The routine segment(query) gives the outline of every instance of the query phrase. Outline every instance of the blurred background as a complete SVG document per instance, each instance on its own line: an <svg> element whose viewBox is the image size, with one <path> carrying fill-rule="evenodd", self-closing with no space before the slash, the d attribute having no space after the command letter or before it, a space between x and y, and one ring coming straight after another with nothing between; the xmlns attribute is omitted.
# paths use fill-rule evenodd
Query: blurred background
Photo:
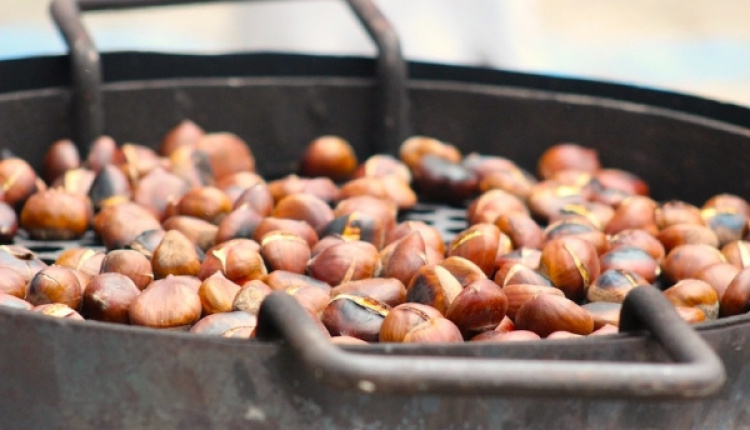
<svg viewBox="0 0 750 430"><path fill-rule="evenodd" d="M701 0L631 0L627 2L606 0L374 0L401 34L403 51L408 59L480 66L560 76L570 76L618 82L683 92L746 106L750 103L750 2L739 0L708 2ZM215 53L249 51L303 52L330 55L374 55L373 46L341 0L260 1L165 7L124 11L86 13L85 19L101 51L138 50L189 53ZM48 0L4 0L0 5L0 60L63 53L65 49L48 13Z"/></svg>

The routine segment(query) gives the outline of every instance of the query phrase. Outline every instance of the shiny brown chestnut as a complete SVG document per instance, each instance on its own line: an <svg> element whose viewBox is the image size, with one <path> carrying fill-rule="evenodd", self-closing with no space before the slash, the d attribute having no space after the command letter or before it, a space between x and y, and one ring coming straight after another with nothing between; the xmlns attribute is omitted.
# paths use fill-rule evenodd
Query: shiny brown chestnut
<svg viewBox="0 0 750 430"><path fill-rule="evenodd" d="M677 200L671 200L659 204L655 210L654 215L654 220L657 227L661 230L673 225L682 224L690 224L705 225L699 208L689 203Z"/></svg>
<svg viewBox="0 0 750 430"><path fill-rule="evenodd" d="M411 183L412 177L408 167L405 164L388 154L373 154L358 167L353 176L354 178L365 177L376 177L380 178L389 177L393 177L407 184Z"/></svg>
<svg viewBox="0 0 750 430"><path fill-rule="evenodd" d="M502 288L489 279L474 281L466 286L455 298L446 311L445 317L450 320L464 333L478 332L495 328L505 317L508 303L508 299Z"/></svg>
<svg viewBox="0 0 750 430"><path fill-rule="evenodd" d="M226 194L218 188L209 186L192 188L180 199L177 208L179 214L193 217L207 221L213 224L219 224L224 217L232 210L232 202Z"/></svg>
<svg viewBox="0 0 750 430"><path fill-rule="evenodd" d="M533 186L526 200L530 211L536 219L546 222L554 218L558 217L563 209L572 205L584 205L587 200L584 190L581 186L566 184L553 180L548 180L537 183Z"/></svg>
<svg viewBox="0 0 750 430"><path fill-rule="evenodd" d="M28 282L12 268L7 266L0 266L0 294L8 294L22 299L26 298L28 286Z"/></svg>
<svg viewBox="0 0 750 430"><path fill-rule="evenodd" d="M187 275L194 276L198 273L201 263L197 254L194 243L190 241L187 237L177 230L169 230L154 251L151 262L155 279L161 279L171 275Z"/></svg>
<svg viewBox="0 0 750 430"><path fill-rule="evenodd" d="M493 189L500 189L524 199L528 197L537 181L529 172L517 166L513 166L505 169L500 169L487 172L480 174L479 185L479 191L484 192Z"/></svg>
<svg viewBox="0 0 750 430"><path fill-rule="evenodd" d="M328 177L302 178L296 175L289 175L273 181L268 182L268 188L276 203L288 195L301 193L305 194L309 194L319 198L329 204L339 200L339 190L336 184Z"/></svg>
<svg viewBox="0 0 750 430"><path fill-rule="evenodd" d="M43 261L32 251L27 248L17 245L0 245L0 266L8 267L15 271L27 283L41 270L48 265Z"/></svg>
<svg viewBox="0 0 750 430"><path fill-rule="evenodd" d="M396 306L389 311L382 323L379 338L379 342L403 342L404 338L409 331L422 323L434 318L442 317L442 314L436 309L428 305L407 302Z"/></svg>
<svg viewBox="0 0 750 430"><path fill-rule="evenodd" d="M444 268L458 281L462 288L476 280L487 279L487 276L481 268L471 261L463 257L457 256L451 256L437 263L440 266Z"/></svg>
<svg viewBox="0 0 750 430"><path fill-rule="evenodd" d="M622 303L629 292L637 286L650 284L647 280L635 272L625 269L605 269L588 288L586 294L587 300L591 302L605 302Z"/></svg>
<svg viewBox="0 0 750 430"><path fill-rule="evenodd" d="M503 290L508 300L508 304L506 314L509 318L515 321L516 314L519 308L526 302L540 294L550 294L557 295L561 297L565 296L562 290L555 287L539 285L525 284L511 284L503 287Z"/></svg>
<svg viewBox="0 0 750 430"><path fill-rule="evenodd" d="M0 184L2 184L2 200L9 205L16 209L20 208L29 197L41 190L38 185L37 176L32 167L25 161L19 158L12 157L0 160Z"/></svg>
<svg viewBox="0 0 750 430"><path fill-rule="evenodd" d="M31 195L23 206L20 215L20 224L28 233L31 238L43 240L69 240L81 237L86 231L92 219L91 204L87 197L55 189L49 189Z"/></svg>
<svg viewBox="0 0 750 430"><path fill-rule="evenodd" d="M80 155L76 146L70 139L62 139L54 142L48 149L42 162L42 178L49 184L59 177L63 175L66 171L80 167Z"/></svg>
<svg viewBox="0 0 750 430"><path fill-rule="evenodd" d="M561 143L552 146L544 151L538 160L537 169L540 176L544 179L549 179L557 172L565 170L573 170L591 173L596 173L601 167L597 152L593 149L584 147L575 143Z"/></svg>
<svg viewBox="0 0 750 430"><path fill-rule="evenodd" d="M371 298L352 295L341 294L331 299L321 316L321 320L332 336L341 335L347 335L370 342L378 342L379 336L384 318L388 315L389 307L383 303Z"/></svg>
<svg viewBox="0 0 750 430"><path fill-rule="evenodd" d="M232 310L237 311L242 311L257 316L262 302L273 290L266 284L259 280L252 280L242 285L233 300L232 306Z"/></svg>
<svg viewBox="0 0 750 430"><path fill-rule="evenodd" d="M307 274L315 278L334 286L351 281L369 278L377 276L381 268L381 264L379 252L375 246L367 242L361 241L351 241L330 246L314 257L310 259L307 265Z"/></svg>
<svg viewBox="0 0 750 430"><path fill-rule="evenodd" d="M57 303L64 304L74 310L81 309L83 289L78 279L71 269L59 266L51 266L41 270L34 275L29 284L26 300L35 306L44 304Z"/></svg>
<svg viewBox="0 0 750 430"><path fill-rule="evenodd" d="M62 303L51 303L49 304L44 304L33 307L31 311L37 312L43 315L59 318L81 321L85 320L77 311Z"/></svg>
<svg viewBox="0 0 750 430"><path fill-rule="evenodd" d="M288 287L283 291L287 294L290 295L296 299L298 303L312 315L320 318L323 312L329 304L331 297L329 293L319 288L309 285L297 285Z"/></svg>
<svg viewBox="0 0 750 430"><path fill-rule="evenodd" d="M628 171L614 168L603 168L594 173L593 178L602 188L619 190L628 195L637 195L648 196L650 190L648 184L642 179L633 173Z"/></svg>
<svg viewBox="0 0 750 430"><path fill-rule="evenodd" d="M232 338L248 339L254 337L257 321L257 317L246 312L236 311L209 315L202 318L191 327L189 332L194 334Z"/></svg>
<svg viewBox="0 0 750 430"><path fill-rule="evenodd" d="M198 295L200 299L203 311L203 315L209 315L217 313L228 312L232 310L233 303L236 296L240 290L240 286L229 280L220 272L215 272L214 274L203 280L198 290Z"/></svg>
<svg viewBox="0 0 750 430"><path fill-rule="evenodd" d="M262 217L269 216L271 215L275 202L267 184L263 183L258 183L246 189L233 201L233 209L235 210L241 207L248 207L252 209Z"/></svg>
<svg viewBox="0 0 750 430"><path fill-rule="evenodd" d="M566 298L550 294L541 294L524 303L518 310L514 320L517 329L533 331L543 338L556 331L565 331L582 335L587 335L594 331L594 323L590 313L574 302Z"/></svg>
<svg viewBox="0 0 750 430"><path fill-rule="evenodd" d="M432 155L453 163L460 163L462 156L458 149L452 145L438 140L434 138L422 136L412 136L404 141L399 148L399 158L404 162L411 172L415 172L418 168L419 164L424 157L428 155Z"/></svg>
<svg viewBox="0 0 750 430"><path fill-rule="evenodd" d="M527 214L520 212L512 212L498 216L494 223L502 233L506 234L512 242L515 248L524 248L541 249L543 242L543 233L541 227Z"/></svg>
<svg viewBox="0 0 750 430"><path fill-rule="evenodd" d="M422 221L407 220L400 223L386 232L386 243L391 243L407 235L413 231L418 231L427 247L432 247L442 254L445 252L445 242L439 230L433 226L429 225Z"/></svg>
<svg viewBox="0 0 750 430"><path fill-rule="evenodd" d="M612 218L615 212L614 208L610 205L594 201L588 201L580 204L574 203L564 205L560 207L557 213L551 214L549 219L549 223L553 223L562 220L582 220L592 225L599 230L603 230Z"/></svg>
<svg viewBox="0 0 750 430"><path fill-rule="evenodd" d="M87 159L85 165L95 172L97 172L104 166L108 164L117 165L122 165L125 161L125 157L113 138L109 136L99 136L90 146Z"/></svg>
<svg viewBox="0 0 750 430"><path fill-rule="evenodd" d="M329 284L309 276L280 270L276 270L262 277L262 281L268 285L273 290L280 291L284 291L291 287L310 286L320 289L330 295L332 288Z"/></svg>
<svg viewBox="0 0 750 430"><path fill-rule="evenodd" d="M81 195L88 195L91 186L96 175L94 171L84 168L70 169L57 178L50 186L50 188L61 188L68 192Z"/></svg>
<svg viewBox="0 0 750 430"><path fill-rule="evenodd" d="M402 282L394 278L389 278L380 277L348 282L341 284L331 289L330 296L335 297L341 294L357 295L370 297L388 305L394 307L404 303L406 299L406 287Z"/></svg>
<svg viewBox="0 0 750 430"><path fill-rule="evenodd" d="M539 271L551 280L553 284L564 292L566 297L579 302L585 296L585 292L588 287L600 273L600 263L595 247L589 241L575 237L564 237L547 242L542 251Z"/></svg>
<svg viewBox="0 0 750 430"><path fill-rule="evenodd" d="M713 264L726 262L719 249L703 244L687 244L678 246L671 250L667 255L662 265L662 271L664 276L668 281L675 282L683 279L692 278L699 272L705 268Z"/></svg>
<svg viewBox="0 0 750 430"><path fill-rule="evenodd" d="M328 177L335 181L343 181L349 178L354 172L359 164L355 153L349 142L338 136L327 135L316 138L308 144L300 160L300 173L304 176L312 177L323 176Z"/></svg>
<svg viewBox="0 0 750 430"><path fill-rule="evenodd" d="M706 282L713 287L720 299L725 292L728 286L740 271L740 268L730 263L716 263L706 267L695 274L695 279L696 279Z"/></svg>
<svg viewBox="0 0 750 430"><path fill-rule="evenodd" d="M514 250L505 254L499 254L495 260L497 271L503 266L509 263L520 263L533 270L538 270L541 259L541 249L534 249L522 247Z"/></svg>
<svg viewBox="0 0 750 430"><path fill-rule="evenodd" d="M157 167L152 170L146 175L138 180L133 189L132 198L134 202L142 206L154 214L157 219L162 220L166 219L169 205L176 205L189 190L189 183L182 178L165 170L161 167Z"/></svg>
<svg viewBox="0 0 750 430"><path fill-rule="evenodd" d="M502 215L517 212L529 215L529 210L526 205L520 198L505 191L497 189L493 189L483 193L471 203L467 209L466 217L469 224L486 223L493 223Z"/></svg>
<svg viewBox="0 0 750 430"><path fill-rule="evenodd" d="M121 167L123 171L131 181L135 182L155 168L168 166L167 159L160 157L158 153L150 147L144 145L129 143L121 145L121 151L125 159L124 163Z"/></svg>
<svg viewBox="0 0 750 430"><path fill-rule="evenodd" d="M747 200L737 195L726 193L718 194L713 196L706 201L701 208L702 210L709 209L713 209L717 211L727 211L740 214L746 217L750 217L750 206Z"/></svg>
<svg viewBox="0 0 750 430"><path fill-rule="evenodd" d="M644 279L646 284L650 284L654 283L661 272L661 268L658 262L651 257L647 252L640 248L632 246L621 246L616 249L608 251L600 257L600 270L605 271L615 269L627 270L636 274Z"/></svg>
<svg viewBox="0 0 750 430"><path fill-rule="evenodd" d="M695 279L684 279L679 281L672 286L664 290L664 295L674 306L693 307L700 309L705 315L706 319L713 320L717 318L719 313L719 298L714 288L706 282Z"/></svg>
<svg viewBox="0 0 750 430"><path fill-rule="evenodd" d="M132 193L130 181L123 171L118 167L109 164L104 166L97 172L95 177L89 188L88 195L91 202L96 210L99 210L105 202L115 200L128 201L131 197Z"/></svg>
<svg viewBox="0 0 750 430"><path fill-rule="evenodd" d="M746 267L750 266L750 241L739 240L728 243L721 248L721 252L722 254L728 262L742 269Z"/></svg>
<svg viewBox="0 0 750 430"><path fill-rule="evenodd" d="M123 248L135 240L141 233L151 230L162 230L159 220L150 212L138 204L132 203L121 203L121 204L105 207L98 213L94 219L93 226L95 231L102 241L108 250Z"/></svg>
<svg viewBox="0 0 750 430"><path fill-rule="evenodd" d="M303 274L305 273L306 265L311 256L311 252L309 244L301 237L295 234L281 231L272 231L263 236L260 243L260 254L268 270L283 270Z"/></svg>
<svg viewBox="0 0 750 430"><path fill-rule="evenodd" d="M627 229L642 229L655 236L658 231L658 227L656 226L655 215L657 204L653 199L645 196L634 195L625 199L618 205L612 218L609 223L605 226L604 231L607 234L613 235Z"/></svg>
<svg viewBox="0 0 750 430"><path fill-rule="evenodd" d="M208 250L205 258L196 274L198 278L204 280L218 271L222 272L226 278L239 285L254 279L259 279L267 274L268 270L263 259L260 254L260 247L258 243L249 239L234 239L218 245Z"/></svg>
<svg viewBox="0 0 750 430"><path fill-rule="evenodd" d="M716 248L719 246L719 239L715 232L705 226L696 224L684 223L669 226L659 231L657 238L663 246L667 253L678 246L688 244L704 244Z"/></svg>
<svg viewBox="0 0 750 430"><path fill-rule="evenodd" d="M745 214L739 213L734 210L724 209L709 208L701 210L701 215L707 227L711 229L716 234L720 248L730 242L743 239L748 234L748 218Z"/></svg>
<svg viewBox="0 0 750 430"><path fill-rule="evenodd" d="M590 313L594 323L594 330L598 330L606 326L610 326L619 327L619 323L622 306L621 303L605 301L598 301L585 304L581 307Z"/></svg>
<svg viewBox="0 0 750 430"><path fill-rule="evenodd" d="M750 268L743 268L729 284L720 299L720 316L724 317L743 314L750 311Z"/></svg>
<svg viewBox="0 0 750 430"><path fill-rule="evenodd" d="M186 276L176 276L170 275L165 278L153 282L133 301L129 308L130 324L162 329L169 328L175 328L192 325L200 319L202 310L201 301L198 294L200 282L197 278Z"/></svg>
<svg viewBox="0 0 750 430"><path fill-rule="evenodd" d="M495 283L503 287L514 284L527 284L548 286L552 286L551 281L546 277L538 272L519 262L509 261L499 266L495 274L494 279Z"/></svg>
<svg viewBox="0 0 750 430"><path fill-rule="evenodd" d="M305 239L311 248L315 246L319 239L318 235L314 229L307 222L291 219L271 217L266 217L257 225L253 233L252 239L259 243L264 235L272 231L283 231L289 233L295 234Z"/></svg>
<svg viewBox="0 0 750 430"><path fill-rule="evenodd" d="M428 263L426 253L426 246L419 231L414 231L396 241L392 252L386 257L382 259L382 267L381 276L387 278L395 278L405 285L408 285L411 279L420 268Z"/></svg>
<svg viewBox="0 0 750 430"><path fill-rule="evenodd" d="M537 334L528 330L515 330L507 332L486 331L479 334L469 340L473 342L507 342L530 341L539 340L542 338Z"/></svg>
<svg viewBox="0 0 750 430"><path fill-rule="evenodd" d="M406 300L409 302L422 303L433 307L444 314L447 310L453 301L463 289L458 280L446 269L439 265L427 265L420 268L407 286L407 293Z"/></svg>
<svg viewBox="0 0 750 430"><path fill-rule="evenodd" d="M333 235L337 235L347 240L362 240L373 244L376 248L381 249L385 244L385 236L386 232L380 220L368 214L355 211L351 213L334 218L325 226L320 235L322 237Z"/></svg>
<svg viewBox="0 0 750 430"><path fill-rule="evenodd" d="M263 217L247 205L242 205L225 216L218 226L218 229L215 238L216 243L221 243L232 239L241 238L252 238L256 228L262 221Z"/></svg>
<svg viewBox="0 0 750 430"><path fill-rule="evenodd" d="M182 215L168 217L162 224L163 230L175 230L181 233L200 249L204 251L212 247L216 244L216 238L218 231L218 226L202 219L190 216Z"/></svg>
<svg viewBox="0 0 750 430"><path fill-rule="evenodd" d="M195 145L194 150L207 154L211 169L218 180L223 177L234 173L244 171L255 172L255 160L252 152L246 142L234 134L224 132L222 133L209 133L202 136Z"/></svg>
<svg viewBox="0 0 750 430"><path fill-rule="evenodd" d="M60 253L54 264L72 269L77 270L90 277L97 275L101 272L102 262L106 254L102 251L81 247L70 248Z"/></svg>
<svg viewBox="0 0 750 430"><path fill-rule="evenodd" d="M369 195L377 198L386 199L390 197L386 190L385 186L380 178L376 177L362 177L353 179L341 185L339 192L339 199L344 199L360 195Z"/></svg>
<svg viewBox="0 0 750 430"><path fill-rule="evenodd" d="M91 319L102 321L125 324L129 324L129 306L141 292L129 277L116 273L105 273L94 276L86 287L83 293L83 299L82 314Z"/></svg>
<svg viewBox="0 0 750 430"><path fill-rule="evenodd" d="M488 277L494 275L495 259L500 241L501 231L493 224L481 223L473 225L459 233L451 242L447 251L448 256L457 256L465 258L476 264Z"/></svg>
<svg viewBox="0 0 750 430"><path fill-rule="evenodd" d="M100 269L100 273L116 273L121 274L129 278L140 291L144 289L154 280L154 275L150 259L140 252L130 249L124 250L115 250L107 252L101 260Z"/></svg>
<svg viewBox="0 0 750 430"><path fill-rule="evenodd" d="M463 338L459 329L453 322L446 318L440 317L436 317L422 323L411 329L403 338L403 343L451 343L462 342Z"/></svg>
<svg viewBox="0 0 750 430"><path fill-rule="evenodd" d="M166 234L165 230L159 229L153 230L146 230L135 237L131 242L127 244L126 249L134 250L140 253L148 259L150 266L150 261L153 255L153 252Z"/></svg>
<svg viewBox="0 0 750 430"><path fill-rule="evenodd" d="M334 218L353 213L358 212L367 214L379 220L385 229L389 229L395 226L398 210L397 204L389 200L381 199L366 195L362 196L357 196L342 200L337 203L334 209Z"/></svg>
<svg viewBox="0 0 750 430"><path fill-rule="evenodd" d="M543 233L544 243L557 238L566 237L577 237L589 241L595 248L598 254L603 254L608 248L607 236L595 226L589 222L582 219L564 219L550 224L544 229Z"/></svg>
<svg viewBox="0 0 750 430"><path fill-rule="evenodd" d="M661 263L666 254L664 247L659 240L645 230L639 229L625 229L614 235L608 237L608 245L609 251L624 246L634 246L642 249L648 253L654 260Z"/></svg>
<svg viewBox="0 0 750 430"><path fill-rule="evenodd" d="M421 158L415 170L413 170L415 186L423 198L453 204L460 204L473 197L478 191L478 178L473 172L463 167L460 163L449 161L435 155L428 154Z"/></svg>

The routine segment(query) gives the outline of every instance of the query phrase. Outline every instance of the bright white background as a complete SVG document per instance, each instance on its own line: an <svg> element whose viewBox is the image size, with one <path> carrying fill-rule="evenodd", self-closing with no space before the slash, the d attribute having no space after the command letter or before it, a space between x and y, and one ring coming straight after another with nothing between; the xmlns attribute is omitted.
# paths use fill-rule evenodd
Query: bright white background
<svg viewBox="0 0 750 430"><path fill-rule="evenodd" d="M401 34L405 55L411 59L485 66L558 75L585 77L675 90L750 106L750 2L741 0L629 0L375 0ZM85 18L101 50L151 50L177 52L289 51L335 55L344 54L373 55L374 49L341 0L284 0L274 1L185 6L128 11L88 13ZM0 0L0 59L62 53L65 49L48 16L46 0Z"/></svg>

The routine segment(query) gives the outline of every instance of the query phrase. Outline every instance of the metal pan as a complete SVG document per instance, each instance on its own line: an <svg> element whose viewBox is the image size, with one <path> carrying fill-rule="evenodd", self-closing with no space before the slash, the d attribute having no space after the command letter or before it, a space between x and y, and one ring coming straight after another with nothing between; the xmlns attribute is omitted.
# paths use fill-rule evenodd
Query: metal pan
<svg viewBox="0 0 750 430"><path fill-rule="evenodd" d="M0 309L0 417L0 428L220 428L246 426L254 428L737 428L747 420L750 373L746 371L747 316L735 317L698 327L698 337L648 288L632 295L623 313L623 334L607 338L503 345L450 345L443 346L377 345L341 350L320 342L284 295L265 302L258 341L244 342L88 322L77 323ZM123 53L102 55L101 110L82 118L81 89L71 91L68 68L78 60L56 57L0 62L0 134L6 147L38 166L47 143L74 134L83 142L102 131L120 140L156 145L162 133L182 118L192 118L208 130L231 130L250 142L264 176L287 174L309 137L331 132L349 138L361 158L382 150L394 152L396 143L406 133L426 134L455 143L463 150L506 155L528 168L548 144L568 139L597 148L604 164L631 169L652 184L654 196L700 202L721 191L747 195L750 185L744 178L750 111L697 98L617 85L440 65L409 64L409 81L383 79L383 61L290 55L179 56L164 54ZM434 207L424 217L443 225L456 212ZM114 2L81 3L90 9ZM43 243L48 249L68 245Z"/></svg>

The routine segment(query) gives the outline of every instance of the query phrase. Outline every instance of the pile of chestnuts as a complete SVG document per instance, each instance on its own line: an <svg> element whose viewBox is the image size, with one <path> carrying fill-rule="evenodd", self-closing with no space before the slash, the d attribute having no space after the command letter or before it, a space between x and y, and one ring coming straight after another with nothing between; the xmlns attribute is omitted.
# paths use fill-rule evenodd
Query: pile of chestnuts
<svg viewBox="0 0 750 430"><path fill-rule="evenodd" d="M501 156L462 154L455 146L429 137L413 136L402 143L399 156L375 155L360 163L348 141L336 136L322 136L309 143L300 158L296 174L267 180L255 173L255 160L249 145L232 133L208 133L188 120L169 130L158 149L131 143L120 145L105 135L94 142L84 160L70 140L55 141L46 154L39 174L25 161L8 155L0 161L0 192L0 304L62 318L85 319L237 338L254 338L259 304L274 290L290 294L335 343L501 341L575 337L616 333L622 299L637 285L660 288L682 317L692 323L750 311L750 239L748 235L749 202L737 195L719 194L699 206L682 201L654 201L644 180L624 170L602 167L596 151L571 143L552 145L539 158L536 175ZM418 198L466 208L467 227L450 238L423 221L405 220L402 215L418 204ZM46 263L31 250L13 243L17 234L39 241L77 240L92 229L104 248L71 247Z"/></svg>

